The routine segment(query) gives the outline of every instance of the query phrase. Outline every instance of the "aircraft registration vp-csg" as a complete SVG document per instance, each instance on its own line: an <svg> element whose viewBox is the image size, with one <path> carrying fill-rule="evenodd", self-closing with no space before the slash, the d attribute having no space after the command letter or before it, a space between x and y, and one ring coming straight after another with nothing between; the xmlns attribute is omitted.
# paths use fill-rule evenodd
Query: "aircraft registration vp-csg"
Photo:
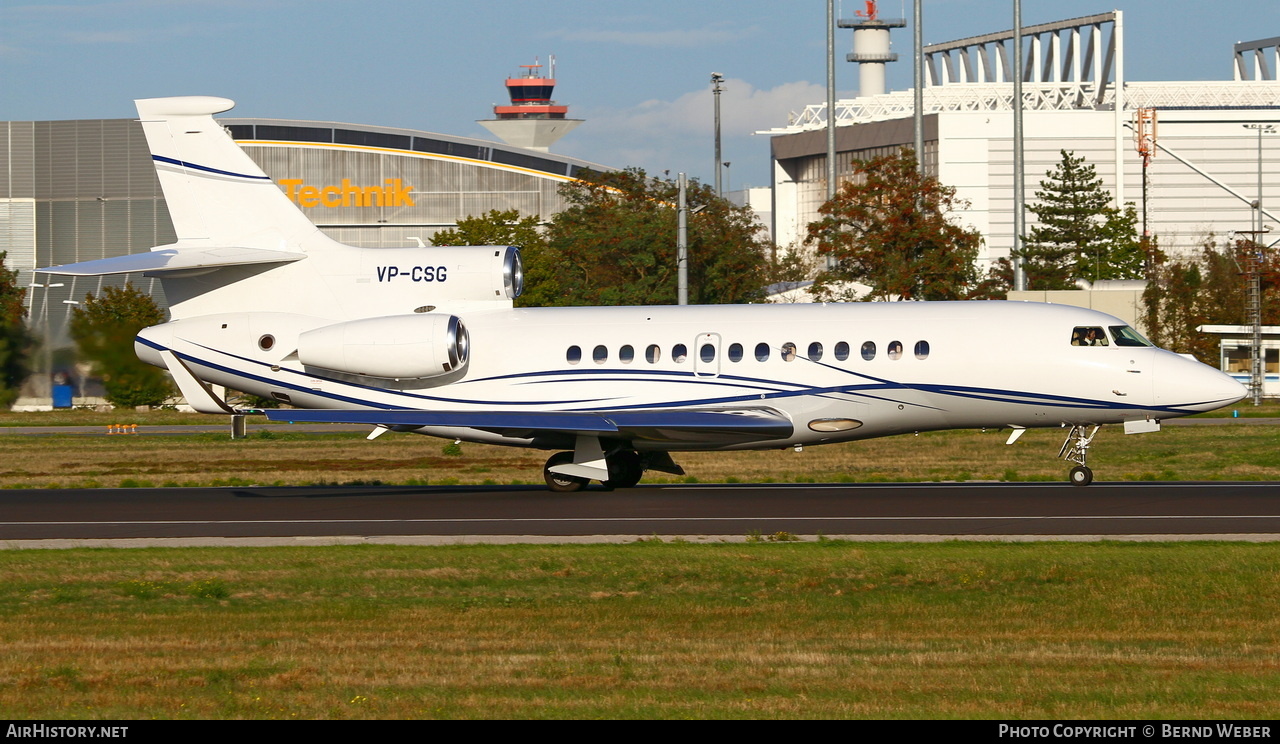
<svg viewBox="0 0 1280 744"><path fill-rule="evenodd" d="M518 248L508 246L357 248L335 242L318 230L212 118L234 102L210 96L137 100L136 104L179 240L146 253L42 269L59 275L100 275L139 272L162 280L172 320L140 331L134 344L140 359L169 370L190 404L204 413L236 413L219 390L226 387L277 400L294 408L256 412L276 421L365 423L374 427L370 438L389 430L467 441L553 450L543 474L552 491L576 491L595 479L608 487L634 487L647 469L682 474L671 454L684 451L778 449L942 429L1011 428L1010 444L1030 427L1062 427L1068 432L1060 456L1074 463L1069 481L1084 486L1093 479L1085 457L1099 426L1120 423L1128 434L1156 431L1160 420L1214 409L1242 399L1246 390L1229 376L1186 357L1156 348L1117 317L1081 308L1022 302L927 302L515 309L523 278Z"/></svg>

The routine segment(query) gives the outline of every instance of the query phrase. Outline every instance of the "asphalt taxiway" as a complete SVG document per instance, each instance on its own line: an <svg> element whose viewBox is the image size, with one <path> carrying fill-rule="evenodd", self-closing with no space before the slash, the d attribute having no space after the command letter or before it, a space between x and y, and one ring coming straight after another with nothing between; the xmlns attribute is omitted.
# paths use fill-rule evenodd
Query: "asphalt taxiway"
<svg viewBox="0 0 1280 744"><path fill-rule="evenodd" d="M1194 539L1280 540L1280 484L1252 482L1215 483L1096 483L1084 488L1057 483L666 485L611 491L593 489L562 495L538 487L422 486L37 489L0 491L0 546L14 548L83 545L202 544L287 544L328 542L394 542L425 543L559 541L620 541L657 536L704 540L785 534L881 540Z"/></svg>

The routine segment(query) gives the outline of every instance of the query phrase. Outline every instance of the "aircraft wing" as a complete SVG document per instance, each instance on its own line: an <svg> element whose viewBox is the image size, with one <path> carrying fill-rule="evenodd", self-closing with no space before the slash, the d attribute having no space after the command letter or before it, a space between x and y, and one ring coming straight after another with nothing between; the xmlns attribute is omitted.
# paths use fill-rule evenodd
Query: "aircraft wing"
<svg viewBox="0 0 1280 744"><path fill-rule="evenodd" d="M793 430L792 422L777 411L769 408L731 409L683 409L587 412L518 411L514 412L468 411L430 411L406 409L359 409L268 410L264 412L269 420L291 422L357 423L385 426L472 428L514 438L528 438L548 434L583 435L669 443L709 442L736 443L791 437Z"/></svg>
<svg viewBox="0 0 1280 744"><path fill-rule="evenodd" d="M39 269L36 272L75 276L95 276L141 272L156 275L175 272L210 269L242 265L291 262L305 258L307 254L241 247L220 246L216 247L165 247L147 252Z"/></svg>

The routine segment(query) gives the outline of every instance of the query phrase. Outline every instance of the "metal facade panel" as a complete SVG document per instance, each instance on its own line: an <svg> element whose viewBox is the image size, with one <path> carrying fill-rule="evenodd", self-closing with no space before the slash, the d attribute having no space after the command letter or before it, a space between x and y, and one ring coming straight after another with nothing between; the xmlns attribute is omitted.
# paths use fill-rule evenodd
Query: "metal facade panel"
<svg viewBox="0 0 1280 744"><path fill-rule="evenodd" d="M74 192L66 196L81 197L106 198L104 187L104 158L103 121L99 120L67 122L73 124L75 179Z"/></svg>
<svg viewBox="0 0 1280 744"><path fill-rule="evenodd" d="M30 198L35 196L35 122L7 122L0 131L3 141L0 145L0 159L4 159L0 166L0 196L7 198Z"/></svg>
<svg viewBox="0 0 1280 744"><path fill-rule="evenodd" d="M49 176L47 191L39 195L45 198L58 199L76 198L81 192L82 185L78 176L79 172L78 164L79 132L78 121L57 121L43 123L48 125L47 140L48 156L44 158L41 167L47 169Z"/></svg>
<svg viewBox="0 0 1280 744"><path fill-rule="evenodd" d="M31 283L36 262L35 217L35 199L0 199L0 253L4 254L3 261L4 268L17 271L17 286L26 287ZM31 298L29 291L24 303L29 310Z"/></svg>

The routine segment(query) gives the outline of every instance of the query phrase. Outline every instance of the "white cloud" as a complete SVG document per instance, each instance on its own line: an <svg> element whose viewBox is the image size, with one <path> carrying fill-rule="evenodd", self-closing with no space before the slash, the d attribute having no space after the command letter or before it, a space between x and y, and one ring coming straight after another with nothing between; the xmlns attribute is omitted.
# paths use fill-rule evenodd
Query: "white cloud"
<svg viewBox="0 0 1280 744"><path fill-rule="evenodd" d="M713 93L709 87L687 93L671 101L652 99L625 109L599 109L589 112L585 117L597 124L600 129L624 135L629 139L637 137L669 138L674 135L710 135L714 128L714 108ZM745 80L729 79L722 84L721 105L721 129L724 136L744 136L760 130L786 125L789 113L802 109L805 105L825 100L825 87L802 81L782 84L767 90L756 88Z"/></svg>
<svg viewBox="0 0 1280 744"><path fill-rule="evenodd" d="M637 165L657 174L665 170L707 173L713 170L714 104L709 86L671 100L652 99L623 109L581 108L575 112L587 121L552 150L614 167ZM743 79L727 79L721 86L721 127L724 158L734 162L734 186L749 182L758 185L768 180L767 138L752 135L757 131L787 125L789 112L801 110L805 105L825 100L825 87L802 81L781 84L770 89L758 89Z"/></svg>

